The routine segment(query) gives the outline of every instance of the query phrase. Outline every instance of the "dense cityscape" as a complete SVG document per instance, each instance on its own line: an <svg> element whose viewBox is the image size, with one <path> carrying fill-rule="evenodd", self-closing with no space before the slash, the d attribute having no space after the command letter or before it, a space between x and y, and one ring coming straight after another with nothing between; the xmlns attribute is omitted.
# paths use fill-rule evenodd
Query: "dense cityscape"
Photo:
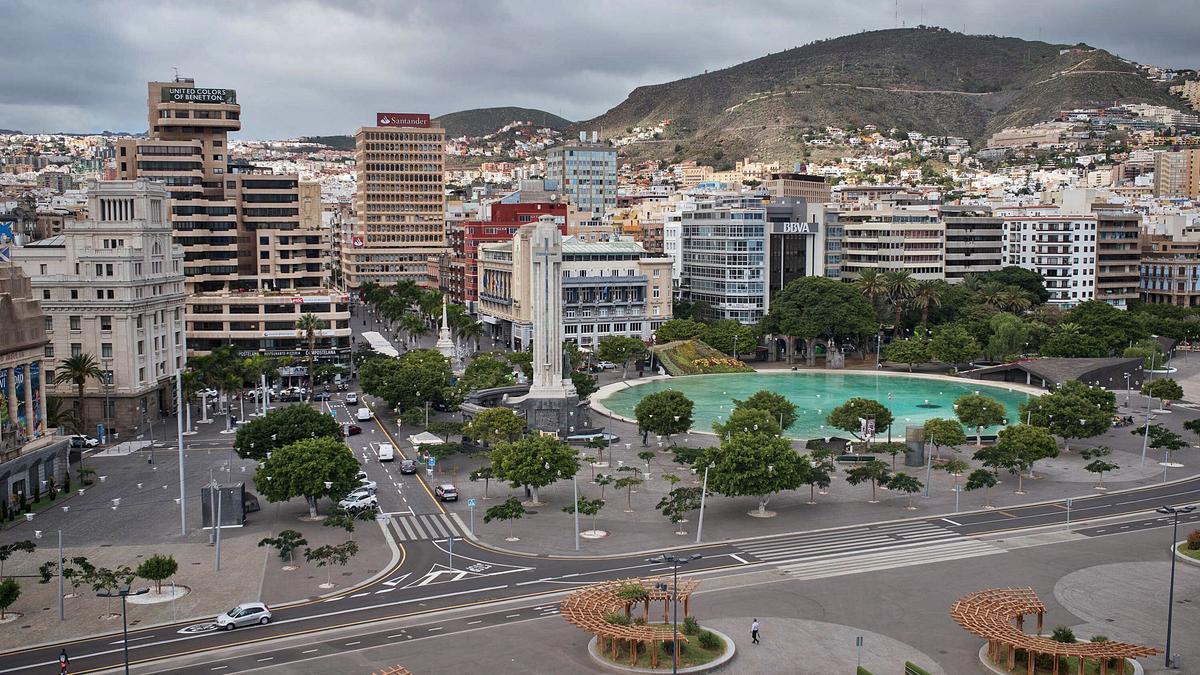
<svg viewBox="0 0 1200 675"><path fill-rule="evenodd" d="M1200 620L1200 459L1200 214L1200 58L1149 63L1088 43L982 35L920 24L894 2L894 27L833 35L715 70L688 67L663 84L641 84L607 113L577 121L537 108L408 109L409 91L371 91L354 124L289 138L249 138L278 121L243 73L142 64L143 79L121 95L140 111L119 130L37 128L0 118L0 673L419 673L458 668L469 672L996 673L1200 673Z"/></svg>

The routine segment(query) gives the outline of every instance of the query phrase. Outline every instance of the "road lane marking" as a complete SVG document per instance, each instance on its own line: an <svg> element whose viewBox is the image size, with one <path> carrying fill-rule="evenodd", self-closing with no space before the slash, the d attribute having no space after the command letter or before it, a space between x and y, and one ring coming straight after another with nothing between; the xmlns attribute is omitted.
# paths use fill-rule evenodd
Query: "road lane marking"
<svg viewBox="0 0 1200 675"><path fill-rule="evenodd" d="M368 592L363 592L355 594L349 596L349 598L356 598L365 596L369 594Z"/></svg>
<svg viewBox="0 0 1200 675"><path fill-rule="evenodd" d="M467 622L466 626L467 625L473 625L477 624L482 623L482 620L474 620L476 621Z"/></svg>
<svg viewBox="0 0 1200 675"><path fill-rule="evenodd" d="M436 627L434 627L427 629L427 632L434 632L438 631L443 630L444 627L440 626Z"/></svg>
<svg viewBox="0 0 1200 675"><path fill-rule="evenodd" d="M952 520L948 518L941 518L941 520L955 526L961 526L961 523Z"/></svg>
<svg viewBox="0 0 1200 675"><path fill-rule="evenodd" d="M1009 518L1016 518L1017 516L1013 514L1006 511L1000 510L995 511L995 512L1006 516Z"/></svg>
<svg viewBox="0 0 1200 675"><path fill-rule="evenodd" d="M729 554L729 558L730 557L742 564L748 564L748 561L736 554Z"/></svg>
<svg viewBox="0 0 1200 675"><path fill-rule="evenodd" d="M403 635L403 633L399 633L399 634L390 635L386 636L385 640L386 639L393 639L404 636Z"/></svg>
<svg viewBox="0 0 1200 675"><path fill-rule="evenodd" d="M304 654L313 653L319 651L318 649L311 649L300 652L302 654Z"/></svg>
<svg viewBox="0 0 1200 675"><path fill-rule="evenodd" d="M263 657L265 658L261 658L257 659L257 662L262 662L274 660L275 657Z"/></svg>
<svg viewBox="0 0 1200 675"><path fill-rule="evenodd" d="M224 669L229 667L226 665L221 665L223 666L218 666L210 668L210 670L215 671Z"/></svg>
<svg viewBox="0 0 1200 675"><path fill-rule="evenodd" d="M397 588L393 587L392 588L388 588L376 591L373 593L378 594L387 593L396 590L396 589Z"/></svg>
<svg viewBox="0 0 1200 675"><path fill-rule="evenodd" d="M347 647L359 644L362 642L360 641L352 641L354 642L349 642L344 644L344 646L348 646Z"/></svg>
<svg viewBox="0 0 1200 675"><path fill-rule="evenodd" d="M504 618L508 619L515 618L520 616L520 613L514 613L516 614L506 615Z"/></svg>

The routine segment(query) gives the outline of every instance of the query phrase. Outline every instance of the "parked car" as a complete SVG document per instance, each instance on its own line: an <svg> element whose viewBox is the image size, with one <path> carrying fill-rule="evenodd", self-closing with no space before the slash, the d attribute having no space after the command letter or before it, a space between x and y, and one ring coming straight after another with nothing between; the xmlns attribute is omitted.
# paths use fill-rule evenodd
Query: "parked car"
<svg viewBox="0 0 1200 675"><path fill-rule="evenodd" d="M375 508L378 504L378 500L376 496L372 494L368 495L359 494L354 496L348 496L338 502L338 506L343 509L349 511L357 510L365 508Z"/></svg>
<svg viewBox="0 0 1200 675"><path fill-rule="evenodd" d="M265 625L272 619L272 613L266 604L259 602L241 604L217 616L215 622L219 629L230 630L236 627L258 624Z"/></svg>
<svg viewBox="0 0 1200 675"><path fill-rule="evenodd" d="M366 487L372 489L377 489L377 484L375 481L365 478L360 480L360 487Z"/></svg>
<svg viewBox="0 0 1200 675"><path fill-rule="evenodd" d="M196 392L195 395L196 398L206 398L209 400L214 400L218 395L218 391L214 389L209 388L207 389L202 389Z"/></svg>
<svg viewBox="0 0 1200 675"><path fill-rule="evenodd" d="M617 368L617 366L615 363L608 361L599 361L597 364L601 369L606 370L611 370Z"/></svg>
<svg viewBox="0 0 1200 675"><path fill-rule="evenodd" d="M412 459L403 459L400 465L400 470L401 474L416 474L419 469L418 463Z"/></svg>
<svg viewBox="0 0 1200 675"><path fill-rule="evenodd" d="M357 473L355 478L361 482L364 482L369 480L368 474L365 471L361 470Z"/></svg>
<svg viewBox="0 0 1200 675"><path fill-rule="evenodd" d="M371 411L367 408L361 407L357 409L356 418L359 421L369 421L371 418Z"/></svg>
<svg viewBox="0 0 1200 675"><path fill-rule="evenodd" d="M84 435L73 435L69 437L70 439L70 447L75 448L93 448L99 446L99 440L95 438Z"/></svg>
<svg viewBox="0 0 1200 675"><path fill-rule="evenodd" d="M343 435L348 436L357 435L362 433L362 429L360 426L353 424L347 424L343 426Z"/></svg>
<svg viewBox="0 0 1200 675"><path fill-rule="evenodd" d="M313 400L318 401L328 401L332 399L332 394L327 391L322 391L317 393L313 396Z"/></svg>
<svg viewBox="0 0 1200 675"><path fill-rule="evenodd" d="M380 462L390 462L394 460L395 456L395 448L389 443L380 443L378 447L378 458Z"/></svg>
<svg viewBox="0 0 1200 675"><path fill-rule="evenodd" d="M345 396L345 400L346 404L350 405L358 403L358 394L355 392L348 392Z"/></svg>
<svg viewBox="0 0 1200 675"><path fill-rule="evenodd" d="M458 501L458 493L456 487L450 484L441 484L435 490L435 496L441 501Z"/></svg>
<svg viewBox="0 0 1200 675"><path fill-rule="evenodd" d="M377 494L377 491L374 487L363 486L353 490L343 497L347 499L354 497L355 498L366 496L373 496Z"/></svg>

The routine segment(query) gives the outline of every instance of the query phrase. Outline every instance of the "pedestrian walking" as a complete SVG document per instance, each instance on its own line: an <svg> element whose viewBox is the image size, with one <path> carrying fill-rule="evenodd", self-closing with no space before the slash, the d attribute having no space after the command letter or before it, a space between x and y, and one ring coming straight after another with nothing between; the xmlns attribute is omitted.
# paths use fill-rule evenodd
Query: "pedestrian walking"
<svg viewBox="0 0 1200 675"><path fill-rule="evenodd" d="M751 626L752 644L759 644L759 635L760 625L756 617L752 622Z"/></svg>

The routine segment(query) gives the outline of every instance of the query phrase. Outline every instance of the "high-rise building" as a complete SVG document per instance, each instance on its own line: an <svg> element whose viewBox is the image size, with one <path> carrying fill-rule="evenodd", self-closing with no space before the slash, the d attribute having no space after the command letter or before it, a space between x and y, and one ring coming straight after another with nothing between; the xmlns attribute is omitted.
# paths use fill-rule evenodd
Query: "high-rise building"
<svg viewBox="0 0 1200 675"><path fill-rule="evenodd" d="M174 241L183 247L185 288L188 297L185 315L188 348L191 353L206 353L223 344L237 344L245 352L276 356L299 356L307 354L307 342L294 327L301 313L313 313L326 324L318 339L317 355L326 360L348 360L350 347L348 298L328 288L329 235L322 229L319 187L292 174L278 174L228 157L228 134L240 129L240 107L235 90L197 88L191 79L148 83L149 138L119 140L115 159L121 179L146 178L164 183L171 196L170 221L175 233Z"/></svg>
<svg viewBox="0 0 1200 675"><path fill-rule="evenodd" d="M1200 149L1188 149L1178 151L1158 152L1154 154L1154 195L1159 197L1176 198L1200 198Z"/></svg>
<svg viewBox="0 0 1200 675"><path fill-rule="evenodd" d="M1001 269L1003 265L1004 227L1003 219L993 216L991 208L983 206L941 205L939 209L945 228L945 280L950 283L961 283L967 274L980 274Z"/></svg>
<svg viewBox="0 0 1200 675"><path fill-rule="evenodd" d="M552 147L548 150L546 160L546 181L548 189L557 189L580 211L600 215L617 206L617 152L615 148L603 143L595 142L596 134L592 135L593 142L585 141L586 132L580 132L580 140Z"/></svg>
<svg viewBox="0 0 1200 675"><path fill-rule="evenodd" d="M821 204L830 202L832 198L831 186L826 182L824 177L797 173L772 173L765 183L766 189L773 198L802 198L810 204Z"/></svg>
<svg viewBox="0 0 1200 675"><path fill-rule="evenodd" d="M1050 205L1037 205L1028 207L1008 206L996 209L995 214L1005 220L1005 265L1013 265L1034 271L1041 275L1050 294L1049 303L1066 309L1095 298L1096 288L1096 238L1097 220L1093 214L1063 214L1058 207Z"/></svg>
<svg viewBox="0 0 1200 675"><path fill-rule="evenodd" d="M1094 204L1093 209L1097 219L1096 275L1096 298L1121 309L1127 309L1129 302L1139 299L1139 279L1141 215L1124 209L1122 205Z"/></svg>
<svg viewBox="0 0 1200 675"><path fill-rule="evenodd" d="M444 162L445 130L426 114L394 113L376 113L376 125L357 129L355 154L357 183L354 201L355 221L349 228L350 241L341 244L342 277L347 288L356 291L367 281L387 286L406 279L428 286L430 262L449 253L445 229Z"/></svg>
<svg viewBox="0 0 1200 675"><path fill-rule="evenodd" d="M881 272L909 271L914 279L923 280L943 279L945 275L946 227L936 209L930 205L905 205L870 202L859 208L841 209L837 216L842 232L841 242L840 279L854 280L866 269L876 269Z"/></svg>
<svg viewBox="0 0 1200 675"><path fill-rule="evenodd" d="M50 342L45 349L48 391L65 400L76 401L78 388L73 384L52 384L53 369L64 360L79 355L92 356L104 375L100 381L87 380L83 388L83 410L75 412L81 419L104 424L109 432L141 431L146 425L175 408L173 376L184 365L186 350L184 334L184 251L172 239L167 188L149 180L92 182L88 187L88 218L82 222L67 222L62 234L13 249L13 259L32 279L34 292L47 316L46 327Z"/></svg>

